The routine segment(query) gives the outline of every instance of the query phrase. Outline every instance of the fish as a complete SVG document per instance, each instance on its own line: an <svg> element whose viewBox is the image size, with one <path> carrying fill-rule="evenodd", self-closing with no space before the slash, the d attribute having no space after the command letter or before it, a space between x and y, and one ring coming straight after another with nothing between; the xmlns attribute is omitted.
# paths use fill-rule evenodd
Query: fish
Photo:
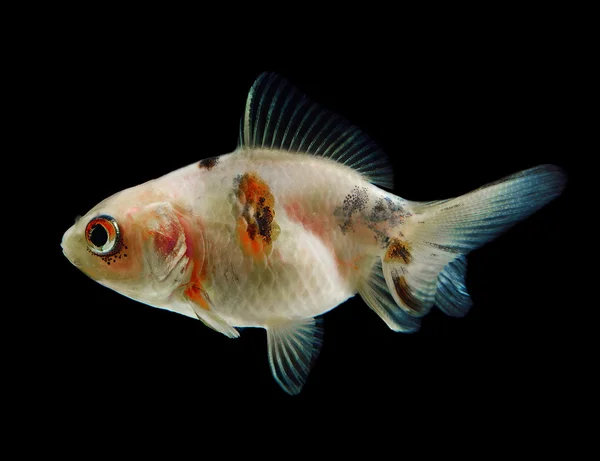
<svg viewBox="0 0 600 461"><path fill-rule="evenodd" d="M464 317L473 305L466 285L467 255L511 228L562 194L568 177L560 167L545 163L513 174L455 198L423 202L406 200L394 193L393 173L388 157L367 134L341 116L318 105L281 76L268 72L259 75L248 94L237 147L232 153L205 158L147 182L115 193L94 206L64 233L61 244L64 255L76 267L98 283L136 301L191 317L230 338L237 338L245 327L266 330L268 363L274 379L291 396L300 393L321 350L324 332L323 315L356 295L394 332L413 333L419 331L422 319L436 306L448 316Z"/></svg>

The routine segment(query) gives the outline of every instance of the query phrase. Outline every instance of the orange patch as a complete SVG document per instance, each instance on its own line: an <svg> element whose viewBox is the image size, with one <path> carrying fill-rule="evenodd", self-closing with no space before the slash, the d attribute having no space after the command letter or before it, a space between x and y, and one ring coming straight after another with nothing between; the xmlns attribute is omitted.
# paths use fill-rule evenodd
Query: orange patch
<svg viewBox="0 0 600 461"><path fill-rule="evenodd" d="M412 260L412 256L409 249L408 243L398 238L392 238L388 246L384 260L384 262L396 261L401 262L405 264L410 264Z"/></svg>
<svg viewBox="0 0 600 461"><path fill-rule="evenodd" d="M200 276L196 275L188 285L184 292L187 297L206 310L210 310L209 299L208 294L202 285L202 281Z"/></svg>
<svg viewBox="0 0 600 461"><path fill-rule="evenodd" d="M237 229L238 237L242 247L246 250L251 254L258 255L263 251L264 247L264 243L258 239L254 238L256 233L248 229L248 224L243 216L238 218Z"/></svg>
<svg viewBox="0 0 600 461"><path fill-rule="evenodd" d="M246 253L257 256L263 253L269 255L272 250L272 244L279 234L279 227L275 221L275 200L267 184L255 174L247 173L240 177L237 192L238 199L243 208L241 216L237 219L237 232L240 244Z"/></svg>
<svg viewBox="0 0 600 461"><path fill-rule="evenodd" d="M265 201L264 205L274 207L274 198L267 184L255 174L247 173L240 178L238 189L238 195L242 203L257 204L262 197Z"/></svg>

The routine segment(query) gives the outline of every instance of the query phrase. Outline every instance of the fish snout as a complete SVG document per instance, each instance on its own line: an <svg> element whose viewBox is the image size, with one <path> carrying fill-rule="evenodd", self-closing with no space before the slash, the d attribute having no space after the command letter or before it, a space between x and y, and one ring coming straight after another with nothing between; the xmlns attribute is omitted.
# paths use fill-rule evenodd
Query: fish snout
<svg viewBox="0 0 600 461"><path fill-rule="evenodd" d="M73 242L74 226L70 227L64 234L61 241L61 245L62 251L64 255L71 263L77 267L80 267L81 265L80 259L76 257L73 250Z"/></svg>

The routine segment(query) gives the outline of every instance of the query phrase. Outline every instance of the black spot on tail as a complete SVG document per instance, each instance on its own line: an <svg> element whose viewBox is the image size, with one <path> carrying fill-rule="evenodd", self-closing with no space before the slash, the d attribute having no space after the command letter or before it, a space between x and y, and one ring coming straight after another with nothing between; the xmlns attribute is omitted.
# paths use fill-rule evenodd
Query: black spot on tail
<svg viewBox="0 0 600 461"><path fill-rule="evenodd" d="M403 301L405 309L408 309L408 312L413 315L423 314L425 306L423 302L416 296L403 275L399 275L397 271L393 270L391 274L395 290L399 298Z"/></svg>
<svg viewBox="0 0 600 461"><path fill-rule="evenodd" d="M449 245L445 245L439 244L432 242L424 242L424 243L440 250L444 251L448 253L453 253L457 254L462 252L461 248L457 246Z"/></svg>
<svg viewBox="0 0 600 461"><path fill-rule="evenodd" d="M407 242L397 238L392 238L389 244L385 257L384 261L387 262L392 261L396 261L401 262L407 265L411 263L412 259L412 256Z"/></svg>

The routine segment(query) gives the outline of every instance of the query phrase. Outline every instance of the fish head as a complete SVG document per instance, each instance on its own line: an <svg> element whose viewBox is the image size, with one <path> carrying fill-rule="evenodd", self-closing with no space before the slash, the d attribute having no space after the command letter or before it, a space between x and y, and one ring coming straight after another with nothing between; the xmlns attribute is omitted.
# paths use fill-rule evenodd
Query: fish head
<svg viewBox="0 0 600 461"><path fill-rule="evenodd" d="M190 276L187 239L180 215L165 197L150 187L137 186L120 192L102 201L79 219L64 233L61 244L64 254L71 263L95 281L124 295L148 304L158 306L172 294L173 290L185 283L185 278Z"/></svg>

